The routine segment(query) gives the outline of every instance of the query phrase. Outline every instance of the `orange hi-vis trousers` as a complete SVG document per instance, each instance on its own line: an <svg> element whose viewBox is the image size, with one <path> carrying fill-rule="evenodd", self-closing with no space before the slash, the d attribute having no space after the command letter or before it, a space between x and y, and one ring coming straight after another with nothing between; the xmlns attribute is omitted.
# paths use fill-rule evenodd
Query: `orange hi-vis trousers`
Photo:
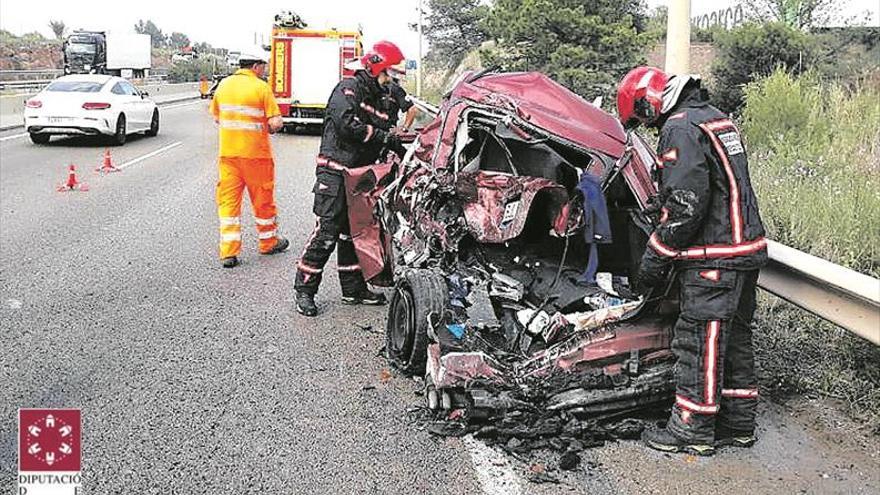
<svg viewBox="0 0 880 495"><path fill-rule="evenodd" d="M220 245L220 257L224 258L239 255L241 248L241 211L243 190L247 188L254 214L259 241L259 249L261 253L269 252L277 242L276 204L274 198L274 163L272 159L219 157L219 178L216 191L221 240Z"/></svg>

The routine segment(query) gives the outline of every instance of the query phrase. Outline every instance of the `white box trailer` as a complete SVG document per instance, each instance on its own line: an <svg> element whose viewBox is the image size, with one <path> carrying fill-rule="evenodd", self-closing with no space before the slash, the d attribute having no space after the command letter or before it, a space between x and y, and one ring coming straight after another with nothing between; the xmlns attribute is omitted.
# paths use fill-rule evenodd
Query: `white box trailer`
<svg viewBox="0 0 880 495"><path fill-rule="evenodd" d="M147 34L108 32L106 36L106 67L108 72L115 73L130 72L136 75L146 76L151 66L151 37Z"/></svg>

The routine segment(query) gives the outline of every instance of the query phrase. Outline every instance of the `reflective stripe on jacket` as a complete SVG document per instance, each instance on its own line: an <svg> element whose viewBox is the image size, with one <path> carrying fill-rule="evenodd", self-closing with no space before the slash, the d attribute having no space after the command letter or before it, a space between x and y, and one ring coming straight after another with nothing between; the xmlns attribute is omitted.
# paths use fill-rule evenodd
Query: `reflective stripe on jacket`
<svg viewBox="0 0 880 495"><path fill-rule="evenodd" d="M323 157L343 164L347 167L355 167L373 163L378 157L386 136L388 115L376 108L379 103L381 92L378 82L363 71L357 71L355 76L341 80L331 93L325 115L322 137L319 154Z"/></svg>
<svg viewBox="0 0 880 495"><path fill-rule="evenodd" d="M745 147L738 129L727 116L710 105L696 93L685 96L661 128L657 165L661 218L660 223L650 237L643 262L653 265L671 262L686 266L724 267L738 269L757 269L764 265L767 260L765 234L755 195L751 185Z"/></svg>
<svg viewBox="0 0 880 495"><path fill-rule="evenodd" d="M255 73L248 69L241 69L222 81L216 91L210 107L210 111L219 124L219 156L224 157L253 158L272 158L267 121L272 117L280 115L280 110L268 84L257 77Z"/></svg>

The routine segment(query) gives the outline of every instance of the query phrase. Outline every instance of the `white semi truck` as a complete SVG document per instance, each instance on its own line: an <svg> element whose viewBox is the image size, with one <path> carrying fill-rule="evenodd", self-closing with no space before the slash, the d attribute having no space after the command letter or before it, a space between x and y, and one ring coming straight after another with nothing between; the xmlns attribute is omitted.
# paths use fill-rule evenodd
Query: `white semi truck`
<svg viewBox="0 0 880 495"><path fill-rule="evenodd" d="M151 67L151 36L146 34L115 32L76 31L66 38L63 44L64 68L66 74L87 73L109 74L129 78L142 78L148 75Z"/></svg>

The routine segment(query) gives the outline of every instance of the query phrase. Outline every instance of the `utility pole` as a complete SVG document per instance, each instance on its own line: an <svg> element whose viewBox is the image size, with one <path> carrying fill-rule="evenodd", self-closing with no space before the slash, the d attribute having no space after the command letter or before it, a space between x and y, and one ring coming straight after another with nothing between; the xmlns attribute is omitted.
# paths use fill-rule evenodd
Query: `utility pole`
<svg viewBox="0 0 880 495"><path fill-rule="evenodd" d="M416 84L416 96L421 98L422 94L422 75L423 39L423 26L422 28L423 20L423 0L419 0L418 5L418 52L416 72L417 79Z"/></svg>
<svg viewBox="0 0 880 495"><path fill-rule="evenodd" d="M669 0L666 45L665 71L670 74L689 74L690 60L690 14L691 4L690 0Z"/></svg>

